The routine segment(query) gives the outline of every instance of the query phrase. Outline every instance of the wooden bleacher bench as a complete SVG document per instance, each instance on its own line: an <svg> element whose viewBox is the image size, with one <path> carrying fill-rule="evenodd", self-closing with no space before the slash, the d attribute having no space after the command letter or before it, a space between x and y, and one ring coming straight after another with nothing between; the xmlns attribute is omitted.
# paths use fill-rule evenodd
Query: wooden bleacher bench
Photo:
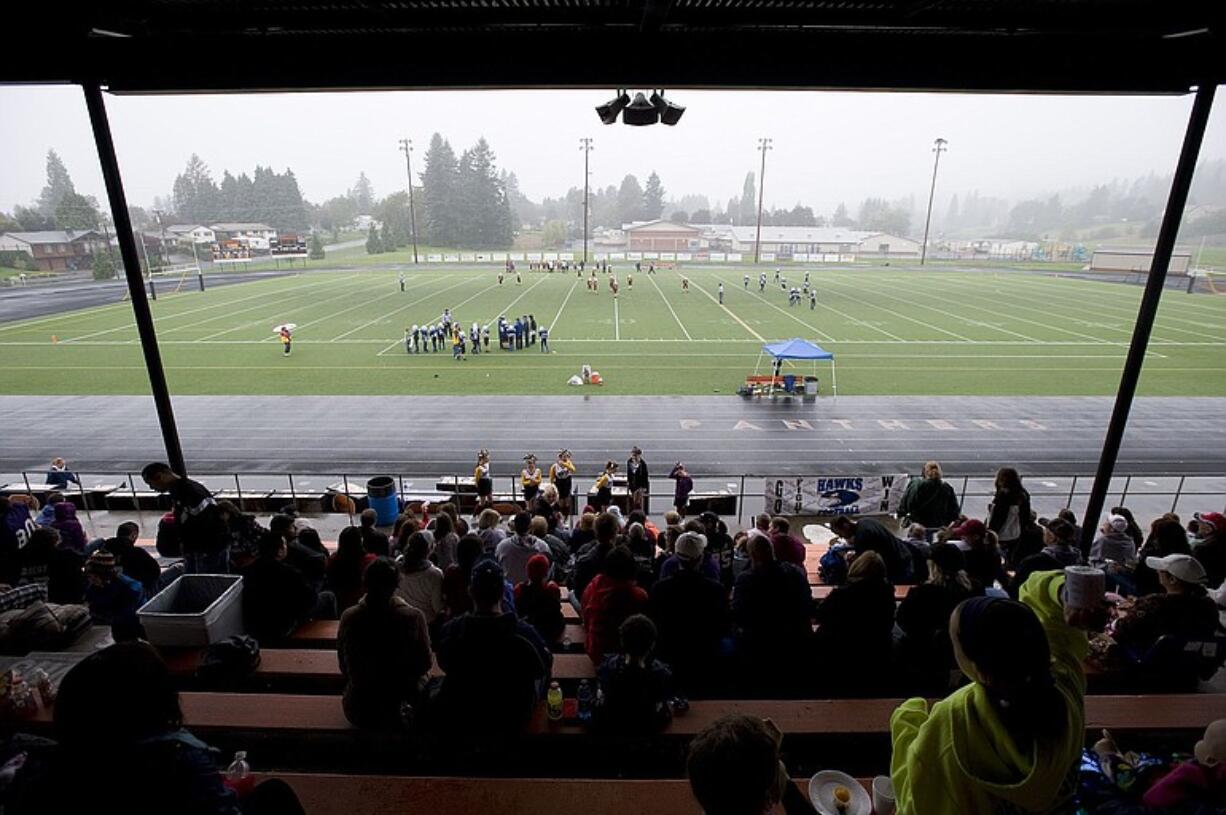
<svg viewBox="0 0 1226 815"><path fill-rule="evenodd" d="M289 638L289 642L297 647L312 648L335 648L339 622L335 620L316 620L300 625ZM568 620L564 633L564 638L581 645L585 639L581 622L577 619ZM569 604L564 604L563 609Z"/></svg>
<svg viewBox="0 0 1226 815"><path fill-rule="evenodd" d="M181 692L180 697L185 726L201 733L223 731L305 736L354 732L344 715L340 696ZM689 738L725 714L736 712L771 718L789 736L889 734L889 716L902 700L898 699L826 700L704 700L691 702L690 711L673 719L663 735ZM1086 731L1096 737L1103 728L1113 731L1201 732L1208 722L1226 717L1226 695L1173 694L1158 698L1143 696L1091 696L1086 698ZM585 735L583 728L575 723L549 721L542 704L537 707L528 731L536 736L577 737ZM49 728L53 716L50 710L42 709L25 723L35 730Z"/></svg>
<svg viewBox="0 0 1226 815"><path fill-rule="evenodd" d="M340 688L343 682L336 651L322 649L265 649L260 651L261 663L253 678L270 682L288 681ZM590 659L584 654L558 654L554 656L552 677L560 681L575 681L595 678L595 669ZM180 679L194 675L203 652L201 649L162 650L162 654L172 675ZM430 671L430 676L442 676L443 672L436 661Z"/></svg>
<svg viewBox="0 0 1226 815"><path fill-rule="evenodd" d="M574 811L579 802L584 815L621 815L629 811L644 815L700 815L700 810L691 793L689 782L683 779L633 780L550 778L457 778L285 773L257 774L257 779L278 778L286 782L298 796L305 810L313 815L394 815L427 810L434 815L469 815L494 811L503 815L536 815ZM797 785L806 793L808 779L796 779ZM870 779L857 779L868 791Z"/></svg>

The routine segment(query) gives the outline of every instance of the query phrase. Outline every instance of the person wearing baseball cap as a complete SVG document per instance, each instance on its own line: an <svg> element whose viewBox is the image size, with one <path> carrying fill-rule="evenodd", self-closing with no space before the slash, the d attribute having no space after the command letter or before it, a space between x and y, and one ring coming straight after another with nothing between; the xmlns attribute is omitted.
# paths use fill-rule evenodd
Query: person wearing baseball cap
<svg viewBox="0 0 1226 815"><path fill-rule="evenodd" d="M1218 622L1217 606L1208 595L1205 587L1206 571L1199 561L1190 555L1175 554L1160 558L1148 557L1145 564L1156 572L1163 589L1163 593L1144 596L1137 600L1131 612L1121 617L1116 624L1113 636L1115 641L1127 653L1140 658L1163 636L1172 636L1188 640L1214 639Z"/></svg>
<svg viewBox="0 0 1226 815"><path fill-rule="evenodd" d="M504 609L505 573L495 561L482 560L473 567L469 580L469 591L473 601L473 609L449 621L442 627L437 650L438 663L445 673L434 707L440 735L446 739L455 739L455 746L497 745L516 734L528 720L542 695L544 681L550 674L553 659L548 648L533 627L517 618L513 610Z"/></svg>
<svg viewBox="0 0 1226 815"><path fill-rule="evenodd" d="M1044 542L1045 546L1042 553L1050 556L1063 566L1079 565L1081 561L1081 552L1077 545L1074 526L1064 519L1058 517L1048 521L1044 527Z"/></svg>
<svg viewBox="0 0 1226 815"><path fill-rule="evenodd" d="M704 564L713 562L704 556L707 545L705 535L693 532L684 532L676 538L673 558L677 565L672 574L655 582L650 589L650 615L658 629L658 652L661 659L674 670L675 681L684 694L694 696L719 682L718 667L722 642L728 634L729 614L728 594L719 580L704 571Z"/></svg>
<svg viewBox="0 0 1226 815"><path fill-rule="evenodd" d="M119 571L114 554L104 549L98 549L86 561L84 571L87 582L85 597L94 624L111 625L113 638L117 641L132 640L144 635L136 613L144 600L144 590L140 584Z"/></svg>
<svg viewBox="0 0 1226 815"><path fill-rule="evenodd" d="M1207 572L1209 586L1220 586L1226 578L1226 516L1218 512L1208 512L1194 514L1197 525L1197 540L1193 546L1193 554L1204 566Z"/></svg>

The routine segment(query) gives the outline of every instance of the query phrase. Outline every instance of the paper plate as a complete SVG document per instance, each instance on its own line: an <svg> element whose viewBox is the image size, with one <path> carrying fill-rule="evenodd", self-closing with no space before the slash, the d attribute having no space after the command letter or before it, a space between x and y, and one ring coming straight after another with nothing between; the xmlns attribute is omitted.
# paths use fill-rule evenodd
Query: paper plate
<svg viewBox="0 0 1226 815"><path fill-rule="evenodd" d="M811 802L821 815L871 815L872 805L870 797L861 784L846 773L834 770L825 770L814 775L809 781L809 797ZM851 799L845 810L840 811L835 804L835 791L838 786L846 787L851 794Z"/></svg>
<svg viewBox="0 0 1226 815"><path fill-rule="evenodd" d="M283 328L291 331L298 327L293 323L284 323L276 326L272 329L273 334L277 334L281 332Z"/></svg>

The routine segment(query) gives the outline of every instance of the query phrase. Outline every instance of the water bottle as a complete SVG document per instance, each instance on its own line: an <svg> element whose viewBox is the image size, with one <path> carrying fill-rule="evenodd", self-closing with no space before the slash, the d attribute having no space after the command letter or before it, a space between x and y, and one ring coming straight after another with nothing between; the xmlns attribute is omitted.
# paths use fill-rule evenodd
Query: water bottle
<svg viewBox="0 0 1226 815"><path fill-rule="evenodd" d="M579 685L577 693L578 705L578 717L581 722L590 722L593 715L593 706L594 699L591 684L586 680L582 680Z"/></svg>
<svg viewBox="0 0 1226 815"><path fill-rule="evenodd" d="M555 721L561 720L563 713L563 695L559 684L556 680L550 683L547 695L547 714L549 719Z"/></svg>
<svg viewBox="0 0 1226 815"><path fill-rule="evenodd" d="M246 751L237 751L233 761L226 770L225 780L227 785L236 792L241 799L251 792L255 784L255 779L251 772L250 766L246 759Z"/></svg>

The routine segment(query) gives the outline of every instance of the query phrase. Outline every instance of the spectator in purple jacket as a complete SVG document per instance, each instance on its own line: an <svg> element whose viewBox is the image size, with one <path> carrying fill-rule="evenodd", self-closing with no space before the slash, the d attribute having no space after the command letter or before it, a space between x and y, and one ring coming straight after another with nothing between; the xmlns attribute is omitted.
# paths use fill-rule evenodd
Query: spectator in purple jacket
<svg viewBox="0 0 1226 815"><path fill-rule="evenodd" d="M50 525L60 533L61 546L71 549L79 553L83 553L87 542L84 530L76 516L76 507L70 501L62 501L54 506L54 515L55 519Z"/></svg>
<svg viewBox="0 0 1226 815"><path fill-rule="evenodd" d="M678 461L668 476L675 480L674 507L680 516L684 518L688 504L689 496L693 490L693 481L682 463Z"/></svg>

